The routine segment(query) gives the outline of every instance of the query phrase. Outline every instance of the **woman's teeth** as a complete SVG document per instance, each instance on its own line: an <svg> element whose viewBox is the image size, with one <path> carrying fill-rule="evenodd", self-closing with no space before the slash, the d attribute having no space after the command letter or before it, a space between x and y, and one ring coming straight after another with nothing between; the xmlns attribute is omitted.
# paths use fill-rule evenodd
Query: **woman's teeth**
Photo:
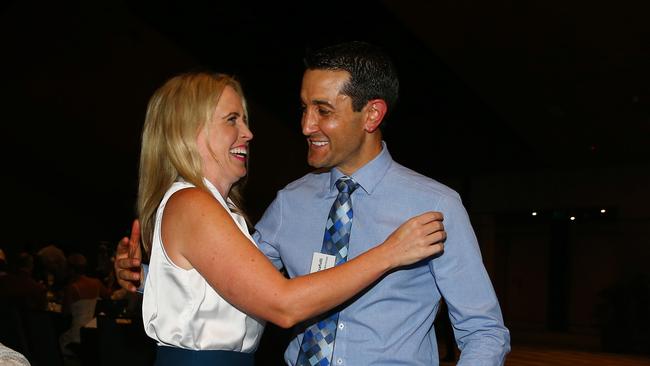
<svg viewBox="0 0 650 366"><path fill-rule="evenodd" d="M247 155L247 149L242 147L238 147L230 150L230 153L233 154L244 157L248 156Z"/></svg>

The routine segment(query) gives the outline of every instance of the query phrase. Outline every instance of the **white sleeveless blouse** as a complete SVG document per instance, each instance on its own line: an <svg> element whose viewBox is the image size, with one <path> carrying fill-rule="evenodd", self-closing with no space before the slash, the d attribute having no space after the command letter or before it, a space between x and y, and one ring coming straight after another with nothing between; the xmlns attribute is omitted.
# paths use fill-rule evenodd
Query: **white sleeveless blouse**
<svg viewBox="0 0 650 366"><path fill-rule="evenodd" d="M160 203L156 216L148 275L146 279L142 309L144 326L147 334L161 345L171 346L194 350L226 350L250 353L255 351L264 328L264 322L253 318L239 311L220 296L195 269L185 270L174 264L166 254L161 238L161 223L165 205L172 194L182 189L195 186L185 181L176 181L168 190ZM246 223L242 216L231 212L225 200L211 183L204 178L204 182L213 195L229 213L244 235L254 244L253 240L248 232Z"/></svg>

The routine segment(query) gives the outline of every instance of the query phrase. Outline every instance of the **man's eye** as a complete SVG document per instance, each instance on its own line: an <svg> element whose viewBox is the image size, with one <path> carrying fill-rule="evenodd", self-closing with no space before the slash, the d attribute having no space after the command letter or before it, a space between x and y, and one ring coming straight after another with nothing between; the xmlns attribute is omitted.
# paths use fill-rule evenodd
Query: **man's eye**
<svg viewBox="0 0 650 366"><path fill-rule="evenodd" d="M325 109L320 109L319 107L318 111L320 115L325 116L329 115L331 113L330 111Z"/></svg>

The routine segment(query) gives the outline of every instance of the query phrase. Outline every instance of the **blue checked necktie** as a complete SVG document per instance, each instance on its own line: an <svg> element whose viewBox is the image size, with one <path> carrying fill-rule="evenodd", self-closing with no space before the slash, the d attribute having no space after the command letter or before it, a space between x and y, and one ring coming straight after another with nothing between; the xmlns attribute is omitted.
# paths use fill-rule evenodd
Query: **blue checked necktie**
<svg viewBox="0 0 650 366"><path fill-rule="evenodd" d="M321 253L332 255L336 256L335 265L346 262L348 254L348 246L352 224L353 215L351 194L359 185L351 178L344 176L337 180L336 185L339 193L331 208L327 221ZM331 362L338 320L338 313L334 313L307 328L304 333L296 366L329 366Z"/></svg>

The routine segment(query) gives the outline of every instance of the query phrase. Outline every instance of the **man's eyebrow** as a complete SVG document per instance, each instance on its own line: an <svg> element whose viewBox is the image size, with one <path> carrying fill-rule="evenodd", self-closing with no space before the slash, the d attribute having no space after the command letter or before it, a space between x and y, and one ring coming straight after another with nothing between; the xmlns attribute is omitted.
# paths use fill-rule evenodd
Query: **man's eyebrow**
<svg viewBox="0 0 650 366"><path fill-rule="evenodd" d="M321 100L317 99L311 101L311 104L321 106L326 106L330 108L334 109L334 106L329 102L325 100Z"/></svg>

